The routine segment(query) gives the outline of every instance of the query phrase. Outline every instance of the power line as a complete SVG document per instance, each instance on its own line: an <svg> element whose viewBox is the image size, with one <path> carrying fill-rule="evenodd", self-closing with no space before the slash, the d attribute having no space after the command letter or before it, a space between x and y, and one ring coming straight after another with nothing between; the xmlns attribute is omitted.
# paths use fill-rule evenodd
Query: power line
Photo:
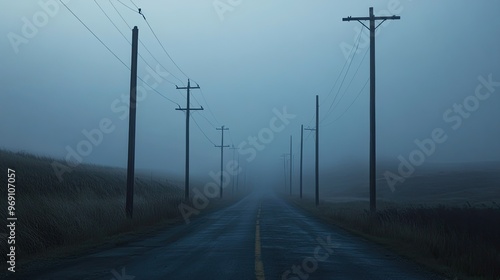
<svg viewBox="0 0 500 280"><path fill-rule="evenodd" d="M305 140L303 141L306 142L312 134L312 131L310 131L308 135L307 135Z"/></svg>
<svg viewBox="0 0 500 280"><path fill-rule="evenodd" d="M158 42L165 53L168 57L182 74L187 78L189 78L189 77L178 65L173 59L167 51L163 44L161 42L151 26L149 22L143 14L142 13L140 14L144 16L143 17L149 28Z"/></svg>
<svg viewBox="0 0 500 280"><path fill-rule="evenodd" d="M138 79L142 81L145 85L165 99L175 104L179 107L180 107L180 104L165 96L157 90L150 85L145 82L142 78L138 76Z"/></svg>
<svg viewBox="0 0 500 280"><path fill-rule="evenodd" d="M355 98L350 104L344 112L338 117L331 122L323 125L321 126L325 127L323 126L328 126L334 123L344 116L344 115L351 107L357 100L365 88L368 83L370 79L368 78L367 80L361 89L358 93Z"/></svg>
<svg viewBox="0 0 500 280"><path fill-rule="evenodd" d="M342 100L345 96L352 83L364 61L369 49L367 49L364 54L361 61L358 66L354 74L351 78L349 82L338 100L335 105L332 102L333 107L331 111L326 115L323 118L320 122L322 122L327 119L330 114L334 112L337 107L338 107Z"/></svg>
<svg viewBox="0 0 500 280"><path fill-rule="evenodd" d="M80 19L65 3L61 0L60 1L71 14L88 30L104 47L118 60L128 69L130 70L130 67L113 52L97 35Z"/></svg>
<svg viewBox="0 0 500 280"><path fill-rule="evenodd" d="M353 47L349 53L347 58L341 70L332 87L330 91L324 100L326 101L329 97L333 91L345 68L348 62L352 61L356 52L353 50L358 48L362 32L360 32L360 33L355 41L356 41L356 45L354 48ZM351 58L351 53L354 56L352 57Z"/></svg>
<svg viewBox="0 0 500 280"><path fill-rule="evenodd" d="M106 49L118 60L129 70L131 70L131 68L113 52L96 34L78 17L62 0L60 0L60 1L71 14L89 31ZM180 105L176 102L167 97L162 94L157 90L144 81L145 80L138 76L138 79L142 81L145 85L157 93L162 97L171 102L179 106Z"/></svg>
<svg viewBox="0 0 500 280"><path fill-rule="evenodd" d="M114 22L104 10L98 3L97 0L94 0L94 1L97 5L101 11L111 23L115 28L130 45L131 45L131 43L125 35L118 27ZM146 65L151 69L153 69L153 68L141 54L140 51L138 54L139 56ZM165 81L173 85L175 85L174 83L166 79L165 80Z"/></svg>
<svg viewBox="0 0 500 280"><path fill-rule="evenodd" d="M218 127L215 125L207 118L202 114L199 115L204 118L204 119L214 128ZM200 103L199 105L201 105Z"/></svg>
<svg viewBox="0 0 500 280"><path fill-rule="evenodd" d="M331 95L333 92L347 64L348 63L352 63L352 61L357 50L359 45L362 32L360 32L355 40L355 47L351 49L346 60L333 85L324 100L326 101ZM309 121L307 122L307 126L309 126L314 119L315 117L315 113L313 113ZM334 104L338 94L342 85L341 85L338 92L337 93L334 97L334 100L332 101L332 105ZM331 107L326 114L327 116L330 111ZM326 117L321 120L322 122ZM352 57L350 56L353 55ZM347 76L347 71L346 74Z"/></svg>
<svg viewBox="0 0 500 280"><path fill-rule="evenodd" d="M347 76L353 61L354 61L354 57L356 53L359 46L359 39L358 42L354 51L353 57L349 60L349 63L345 73L343 77L339 87L336 94L335 93L334 99L332 102L323 119L323 121L325 117L329 115L336 100L341 90L344 83L345 79ZM360 39L361 32L360 35L358 36ZM342 71L341 72L342 74Z"/></svg>
<svg viewBox="0 0 500 280"><path fill-rule="evenodd" d="M140 8L131 0L129 1L138 9Z"/></svg>
<svg viewBox="0 0 500 280"><path fill-rule="evenodd" d="M181 84L184 85L183 81L169 71L167 69L152 53L149 49L146 44L143 43L141 39L139 39L139 41L144 48L158 64L159 65L168 72L169 76L170 75L179 81L180 81ZM109 1L113 8L122 20L127 26L130 30L131 28L131 27L119 11L116 7L112 2L111 0L109 0ZM176 84L166 79L167 82L174 85ZM135 11L133 12L138 12L136 11Z"/></svg>
<svg viewBox="0 0 500 280"><path fill-rule="evenodd" d="M117 26L108 15L104 10L99 4L97 1L98 0L94 0L94 1L101 11L107 18L115 28L130 45L131 43L131 42Z"/></svg>
<svg viewBox="0 0 500 280"><path fill-rule="evenodd" d="M200 92L202 97L209 112L213 118L216 123L219 124L220 124L220 123L211 109L211 108L208 103L205 97L203 90L200 89ZM197 83L194 79L193 81Z"/></svg>
<svg viewBox="0 0 500 280"><path fill-rule="evenodd" d="M197 99L194 95L193 97L194 101L200 106L202 106L202 105ZM201 93L201 90L200 91Z"/></svg>
<svg viewBox="0 0 500 280"><path fill-rule="evenodd" d="M232 135L231 130L229 130L229 135L232 143L234 144L235 143L233 138Z"/></svg>
<svg viewBox="0 0 500 280"><path fill-rule="evenodd" d="M204 93L203 95L203 91L200 93L202 93L201 95L207 107L209 112L212 116L214 119L216 123L220 123L211 109L211 108L208 103L206 99Z"/></svg>
<svg viewBox="0 0 500 280"><path fill-rule="evenodd" d="M205 137L212 145L216 146L216 145L206 134L201 128L197 122L194 117L194 115L191 115L191 117L195 124L198 128L200 131Z"/></svg>
<svg viewBox="0 0 500 280"><path fill-rule="evenodd" d="M121 1L119 0L115 0L120 3L127 8L134 12L138 12L139 11L127 5Z"/></svg>

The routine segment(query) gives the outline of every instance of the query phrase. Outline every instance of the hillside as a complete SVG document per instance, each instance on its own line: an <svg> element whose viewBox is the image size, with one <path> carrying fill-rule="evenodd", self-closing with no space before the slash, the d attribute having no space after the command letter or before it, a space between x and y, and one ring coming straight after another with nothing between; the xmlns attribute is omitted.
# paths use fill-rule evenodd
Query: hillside
<svg viewBox="0 0 500 280"><path fill-rule="evenodd" d="M168 183L166 179L154 178L139 175L136 178L134 204L134 220L126 220L124 208L125 204L126 174L123 169L83 164L73 169L70 174L66 174L62 183L58 180L50 164L54 159L26 154L0 151L0 166L2 182L7 182L7 168L16 169L16 215L18 219L17 236L17 255L23 257L63 247L70 247L85 242L92 242L121 233L133 231L142 227L154 225L164 221L172 221L180 218L178 206L183 199L183 193L180 188ZM1 199L0 209L7 209L6 199ZM2 210L2 217L7 213Z"/></svg>

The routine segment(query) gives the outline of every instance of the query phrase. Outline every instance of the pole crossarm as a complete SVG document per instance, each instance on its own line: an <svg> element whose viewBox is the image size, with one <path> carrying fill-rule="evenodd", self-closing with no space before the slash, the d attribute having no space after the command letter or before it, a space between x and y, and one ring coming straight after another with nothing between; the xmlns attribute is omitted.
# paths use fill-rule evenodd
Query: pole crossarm
<svg viewBox="0 0 500 280"><path fill-rule="evenodd" d="M189 108L190 111L191 110L204 110L203 106L199 107L201 108ZM175 110L185 111L188 110L188 108L175 108Z"/></svg>
<svg viewBox="0 0 500 280"><path fill-rule="evenodd" d="M363 26L369 30L371 29L361 21L367 21L374 20L374 21L378 20L382 20L382 22L378 24L375 28L375 29L379 27L381 24L387 20L398 20L402 17L393 15L394 16L383 16L363 17L352 17L350 16L346 18L342 18L342 21L356 21L360 22Z"/></svg>
<svg viewBox="0 0 500 280"><path fill-rule="evenodd" d="M189 82L187 87L180 87L176 85L176 89L200 89L199 85L198 84L194 87L189 85Z"/></svg>

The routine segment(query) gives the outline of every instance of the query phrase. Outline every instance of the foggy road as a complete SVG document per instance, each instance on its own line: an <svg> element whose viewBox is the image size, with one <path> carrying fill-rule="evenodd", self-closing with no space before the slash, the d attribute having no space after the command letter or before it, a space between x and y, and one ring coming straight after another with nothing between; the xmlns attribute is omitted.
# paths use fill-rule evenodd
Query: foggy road
<svg viewBox="0 0 500 280"><path fill-rule="evenodd" d="M31 275L25 275L23 279L114 279L118 280L165 279L359 279L445 279L426 271L417 265L403 259L377 245L373 244L333 226L328 225L313 217L271 193L254 193L231 206L192 220L191 224L178 226L121 246L70 259Z"/></svg>

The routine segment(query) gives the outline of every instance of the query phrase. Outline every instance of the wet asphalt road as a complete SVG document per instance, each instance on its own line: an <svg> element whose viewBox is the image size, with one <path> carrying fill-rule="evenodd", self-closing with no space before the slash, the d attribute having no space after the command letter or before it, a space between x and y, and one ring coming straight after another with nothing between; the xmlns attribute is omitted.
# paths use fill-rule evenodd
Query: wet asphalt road
<svg viewBox="0 0 500 280"><path fill-rule="evenodd" d="M228 208L222 209L194 219L187 225L180 225L125 245L69 259L31 275L18 274L18 279L100 279L104 280L201 279L288 279L292 280L319 279L368 279L372 280L403 279L446 279L426 271L417 265L401 258L377 245L364 240L334 226L328 225L293 206L271 193L254 193Z"/></svg>

